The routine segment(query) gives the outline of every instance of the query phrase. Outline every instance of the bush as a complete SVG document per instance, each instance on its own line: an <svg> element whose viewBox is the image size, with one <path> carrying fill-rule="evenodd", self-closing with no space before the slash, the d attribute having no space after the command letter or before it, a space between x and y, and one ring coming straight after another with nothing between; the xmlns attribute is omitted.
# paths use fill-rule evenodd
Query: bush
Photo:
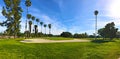
<svg viewBox="0 0 120 59"><path fill-rule="evenodd" d="M74 36L72 37L77 38L87 38L88 37L87 33L77 34L78 33L74 34Z"/></svg>
<svg viewBox="0 0 120 59"><path fill-rule="evenodd" d="M72 34L69 32L62 32L61 35L63 37L72 37Z"/></svg>

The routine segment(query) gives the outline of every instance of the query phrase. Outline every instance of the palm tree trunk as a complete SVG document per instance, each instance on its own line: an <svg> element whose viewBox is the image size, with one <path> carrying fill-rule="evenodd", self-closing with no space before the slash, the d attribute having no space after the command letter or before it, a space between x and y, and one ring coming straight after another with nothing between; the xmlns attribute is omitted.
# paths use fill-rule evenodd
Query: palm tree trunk
<svg viewBox="0 0 120 59"><path fill-rule="evenodd" d="M42 24L41 26L41 34L42 32Z"/></svg>
<svg viewBox="0 0 120 59"><path fill-rule="evenodd" d="M51 29L49 27L49 34L52 34L50 33Z"/></svg>
<svg viewBox="0 0 120 59"><path fill-rule="evenodd" d="M26 20L25 29L25 33L27 30L27 21L28 23L27 15L26 16ZM28 35L26 32L25 39ZM28 15L28 6L27 8L27 13Z"/></svg>
<svg viewBox="0 0 120 59"><path fill-rule="evenodd" d="M46 34L46 26L45 28L45 36Z"/></svg>
<svg viewBox="0 0 120 59"><path fill-rule="evenodd" d="M38 26L37 29L39 29L38 22L37 25Z"/></svg>
<svg viewBox="0 0 120 59"><path fill-rule="evenodd" d="M95 15L95 41L97 38L97 15Z"/></svg>
<svg viewBox="0 0 120 59"><path fill-rule="evenodd" d="M30 34L31 32L31 24L30 26Z"/></svg>
<svg viewBox="0 0 120 59"><path fill-rule="evenodd" d="M26 17L26 26L25 30L27 31L27 25L28 19ZM27 8L27 15L28 13L28 6Z"/></svg>
<svg viewBox="0 0 120 59"><path fill-rule="evenodd" d="M32 33L34 33L34 20L32 26L33 24L32 28L33 27Z"/></svg>
<svg viewBox="0 0 120 59"><path fill-rule="evenodd" d="M15 26L14 30L15 28L14 33L14 38L16 38L16 31L17 31L16 27L16 23L15 21L15 25L14 28Z"/></svg>

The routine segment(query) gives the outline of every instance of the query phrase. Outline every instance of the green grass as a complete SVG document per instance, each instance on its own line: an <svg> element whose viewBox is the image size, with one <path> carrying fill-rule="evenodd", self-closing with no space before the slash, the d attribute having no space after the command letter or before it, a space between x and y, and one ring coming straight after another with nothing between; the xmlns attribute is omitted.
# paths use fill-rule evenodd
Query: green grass
<svg viewBox="0 0 120 59"><path fill-rule="evenodd" d="M44 39L55 40L71 40L75 38L70 38L58 37L43 37Z"/></svg>
<svg viewBox="0 0 120 59"><path fill-rule="evenodd" d="M77 43L42 43L40 44L36 43L38 44L28 43L30 44L26 43L22 43L18 41L22 39L6 39L4 40L0 40L0 59L118 59L119 56L120 58L120 40L118 40L114 42L98 43L89 42L85 43L79 43L81 42Z"/></svg>

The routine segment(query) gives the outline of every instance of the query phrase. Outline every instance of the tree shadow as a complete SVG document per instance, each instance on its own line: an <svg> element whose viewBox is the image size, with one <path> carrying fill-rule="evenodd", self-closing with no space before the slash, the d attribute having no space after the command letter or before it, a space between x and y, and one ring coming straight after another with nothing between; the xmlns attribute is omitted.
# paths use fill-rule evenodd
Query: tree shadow
<svg viewBox="0 0 120 59"><path fill-rule="evenodd" d="M103 43L112 42L116 42L112 40L93 40L90 42L97 43Z"/></svg>

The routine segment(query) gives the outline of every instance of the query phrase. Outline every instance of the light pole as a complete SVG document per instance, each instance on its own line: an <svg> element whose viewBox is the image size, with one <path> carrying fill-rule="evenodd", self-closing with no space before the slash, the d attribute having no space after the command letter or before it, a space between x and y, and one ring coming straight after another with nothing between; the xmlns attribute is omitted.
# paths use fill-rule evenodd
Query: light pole
<svg viewBox="0 0 120 59"><path fill-rule="evenodd" d="M96 38L97 34L97 19L98 11L96 10L94 11L95 19L95 39L97 39L97 36Z"/></svg>

